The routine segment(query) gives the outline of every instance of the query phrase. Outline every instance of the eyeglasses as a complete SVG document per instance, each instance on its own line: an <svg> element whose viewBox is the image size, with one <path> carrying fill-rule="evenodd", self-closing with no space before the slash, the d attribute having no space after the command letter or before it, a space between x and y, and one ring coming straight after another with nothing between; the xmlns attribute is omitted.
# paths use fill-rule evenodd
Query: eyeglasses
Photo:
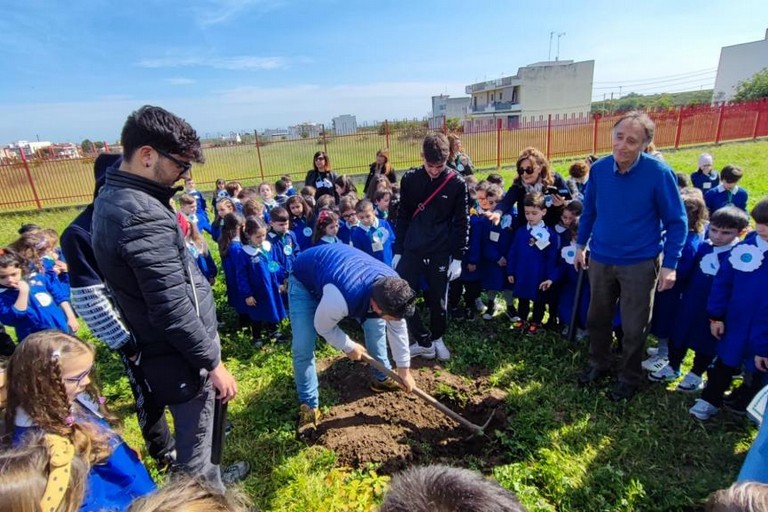
<svg viewBox="0 0 768 512"><path fill-rule="evenodd" d="M347 219L351 218L357 215L356 214L355 212L354 212L350 212L342 215L342 218Z"/></svg>
<svg viewBox="0 0 768 512"><path fill-rule="evenodd" d="M518 174L522 175L523 174L529 174L529 175L534 173L534 167L530 167L524 168L520 167L519 169L518 167Z"/></svg>
<svg viewBox="0 0 768 512"><path fill-rule="evenodd" d="M66 377L62 379L68 383L73 383L79 386L83 380L89 376L94 366L88 367L88 369L74 377Z"/></svg>
<svg viewBox="0 0 768 512"><path fill-rule="evenodd" d="M174 157L165 151L157 148L154 148L157 153L173 162L182 170L182 174L189 172L193 165L189 162L182 161Z"/></svg>
<svg viewBox="0 0 768 512"><path fill-rule="evenodd" d="M315 158L315 161L320 160L324 160L326 159L324 155L320 155Z"/></svg>

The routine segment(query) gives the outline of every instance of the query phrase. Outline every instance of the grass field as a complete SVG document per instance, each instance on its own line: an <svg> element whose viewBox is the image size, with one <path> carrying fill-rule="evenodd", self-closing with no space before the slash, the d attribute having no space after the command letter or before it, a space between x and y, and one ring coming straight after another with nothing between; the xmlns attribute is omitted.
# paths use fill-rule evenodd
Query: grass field
<svg viewBox="0 0 768 512"><path fill-rule="evenodd" d="M497 444L510 462L494 467L490 476L517 493L530 511L660 511L697 509L712 490L728 486L735 477L756 431L747 421L723 414L706 425L692 421L686 413L694 399L659 386L649 386L629 403L610 403L603 390L578 389L574 379L586 360L586 349L548 334L534 340L510 335L507 323L499 319L484 323L480 320L451 325L445 339L455 355L444 367L459 376L471 369L484 368L494 385L507 391L508 425L490 434L489 441ZM229 410L236 429L228 439L225 454L227 460L247 459L254 468L244 487L261 510L373 510L388 479L376 473L376 467L336 468L334 453L321 447L310 447L294 439L293 428L297 407L288 345L271 346L254 352L247 337L234 331L235 317L225 306L223 280L219 279L214 288L218 298L224 358L239 381L240 394ZM768 194L768 141L708 147L718 168L730 162L741 166L746 172L742 184L750 193L750 206ZM98 369L109 404L124 420L123 435L135 448L143 445L130 405L130 391L116 358L105 349L99 350ZM29 221L62 230L77 213L75 209L0 216L0 243L9 243L22 222ZM664 153L666 159L675 169L688 172L694 170L700 149ZM323 390L320 401L326 406L333 405L335 397ZM323 343L318 357L327 358L336 354ZM474 467L477 462L468 457L454 463ZM557 170L565 173L568 161L554 163Z"/></svg>

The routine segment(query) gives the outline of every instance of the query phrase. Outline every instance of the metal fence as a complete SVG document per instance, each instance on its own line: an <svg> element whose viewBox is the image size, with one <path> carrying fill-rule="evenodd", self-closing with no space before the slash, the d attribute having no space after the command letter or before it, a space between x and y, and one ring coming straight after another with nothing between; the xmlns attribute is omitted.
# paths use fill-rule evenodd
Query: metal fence
<svg viewBox="0 0 768 512"><path fill-rule="evenodd" d="M206 164L192 169L199 189L210 190L218 177L239 181L247 185L266 181L273 182L286 173L299 183L312 165L313 154L317 151L327 152L335 172L352 176L366 174L378 148L389 148L391 162L396 169L406 169L420 162L420 145L429 128L412 123L406 128L395 129L386 121L379 126L344 135L331 135L323 129L319 135L296 140L271 140L254 133L240 143L217 142L205 145ZM598 115L585 119L554 120L550 118L509 129L503 125L502 119L492 119L484 124L476 122L471 133L463 133L461 137L464 149L479 168L497 168L514 163L520 150L528 146L539 147L550 158L580 157L589 153L604 154L611 150L610 129L621 114ZM20 160L0 165L0 211L26 210L85 204L91 200L94 186L93 171L94 156L74 159L56 159L21 155ZM660 149L768 137L768 100L737 105L680 107L676 109L647 111L656 125L655 145Z"/></svg>

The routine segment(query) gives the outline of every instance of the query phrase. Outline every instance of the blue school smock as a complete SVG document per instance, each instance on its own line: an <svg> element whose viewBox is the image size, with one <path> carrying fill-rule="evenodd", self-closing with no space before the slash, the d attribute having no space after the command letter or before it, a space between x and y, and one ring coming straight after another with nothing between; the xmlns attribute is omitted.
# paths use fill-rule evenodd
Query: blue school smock
<svg viewBox="0 0 768 512"><path fill-rule="evenodd" d="M714 357L716 353L717 341L715 337L711 335L709 317L707 313L707 303L715 276L728 258L733 245L714 247L709 241L700 245L693 262L693 267L689 277L683 287L677 314L678 321L674 323L671 333L670 340L674 347L693 350L698 354Z"/></svg>
<svg viewBox="0 0 768 512"><path fill-rule="evenodd" d="M286 233L281 235L273 231L269 231L268 238L272 246L272 256L279 264L282 269L277 279L282 283L289 273L293 272L293 265L296 257L300 251L301 247L297 240L296 236L293 231L289 230Z"/></svg>
<svg viewBox="0 0 768 512"><path fill-rule="evenodd" d="M225 277L227 300L228 304L235 309L238 314L246 314L248 308L243 299L238 293L238 287L237 283L238 275L238 263L240 260L243 249L242 243L238 240L233 240L229 245L226 256L222 256L222 265Z"/></svg>
<svg viewBox="0 0 768 512"><path fill-rule="evenodd" d="M211 223L208 214L206 201L202 193L196 190L188 191L186 193L196 198L196 207L197 227L200 232L206 231L211 235Z"/></svg>
<svg viewBox="0 0 768 512"><path fill-rule="evenodd" d="M702 240L701 235L694 231L689 231L676 269L676 280L673 287L662 292L656 291L653 308L650 333L658 338L669 339L675 324L678 320L677 312L683 287L693 271L695 257Z"/></svg>
<svg viewBox="0 0 768 512"><path fill-rule="evenodd" d="M313 222L308 221L306 217L297 218L292 216L290 223L290 230L294 233L298 245L301 250L305 250L310 248L313 246L312 239L314 226Z"/></svg>
<svg viewBox="0 0 768 512"><path fill-rule="evenodd" d="M127 510L134 500L155 491L156 487L150 475L135 453L118 434L113 431L99 413L97 407L88 397L77 397L73 413L78 423L91 423L108 434L112 452L105 461L92 465L86 479L84 500L79 510L83 512L101 511L110 512L121 512ZM19 410L17 414L17 424L14 429L12 443L14 447L23 446L25 434L40 431L26 414Z"/></svg>
<svg viewBox="0 0 768 512"><path fill-rule="evenodd" d="M514 276L515 280L513 287L513 293L515 297L529 300L536 300L540 298L539 286L544 280L556 278L558 250L558 236L552 228L545 226L542 221L535 229L543 230L548 236L549 244L542 249L535 245L535 239L528 224L519 227L515 232L514 239L509 249L507 257L507 274Z"/></svg>
<svg viewBox="0 0 768 512"><path fill-rule="evenodd" d="M366 227L361 224L353 229L351 233L351 242L354 247L368 254L389 266L392 264L393 252L393 246L395 238L395 233L392 227L386 220L375 218L374 223L370 226Z"/></svg>
<svg viewBox="0 0 768 512"><path fill-rule="evenodd" d="M725 206L732 205L746 211L748 198L748 194L746 190L736 185L732 191L726 190L722 183L705 193L704 197L710 216L717 210Z"/></svg>
<svg viewBox="0 0 768 512"><path fill-rule="evenodd" d="M460 277L461 281L472 282L482 281L483 271L481 255L482 255L481 246L483 232L482 225L484 217L480 215L475 211L470 211L468 248L462 261L462 273ZM474 272L470 272L468 267L471 264L476 267Z"/></svg>
<svg viewBox="0 0 768 512"><path fill-rule="evenodd" d="M482 288L488 291L500 291L511 288L507 279L507 267L499 266L498 262L502 257L506 258L515 233L503 227L499 224L494 225L491 220L483 216L480 221L481 237L480 243L481 255L481 265L483 269Z"/></svg>
<svg viewBox="0 0 768 512"><path fill-rule="evenodd" d="M210 251L205 254L199 250L195 244L191 242L187 242L186 245L189 252L195 260L200 271L209 282L217 276L218 269Z"/></svg>
<svg viewBox="0 0 768 512"><path fill-rule="evenodd" d="M717 356L728 366L737 368L744 364L747 371L755 372L754 355L768 356L768 339L760 339L765 333L768 322L768 270L768 243L759 237L755 237L748 241L744 241L736 245L724 261L714 279L707 305L707 309L710 319L725 321L725 332L722 338L717 344Z"/></svg>
<svg viewBox="0 0 768 512"><path fill-rule="evenodd" d="M244 304L246 298L252 297L257 301L255 306L246 306L246 312L252 321L259 322L278 323L287 316L280 294L278 276L281 272L279 263L272 258L272 244L266 240L259 248L248 245L244 246L238 256L237 285L239 295Z"/></svg>
<svg viewBox="0 0 768 512"><path fill-rule="evenodd" d="M351 226L345 221L341 220L339 223L339 228L337 236L341 242L348 245L352 245L351 237L353 228L355 228L359 225Z"/></svg>
<svg viewBox="0 0 768 512"><path fill-rule="evenodd" d="M716 188L720 183L718 172L716 170L712 169L709 174L705 174L699 169L698 169L690 175L692 186L701 190L704 195L710 190Z"/></svg>
<svg viewBox="0 0 768 512"><path fill-rule="evenodd" d="M64 295L60 286L54 284L50 276L42 273L35 273L24 277L30 288L27 308L23 312L13 307L19 295L18 289L12 288L0 287L0 323L14 327L16 331L17 340L20 342L30 334L47 329L57 329L66 333L70 332L66 317L60 306L61 303L69 300L68 296Z"/></svg>
<svg viewBox="0 0 768 512"><path fill-rule="evenodd" d="M576 298L576 291L579 273L574 266L576 244L572 242L561 247L558 263L559 270L556 274L559 294L557 314L559 322L563 325L569 325ZM579 298L579 309L576 317L577 321L577 328L586 329L587 316L590 299L590 288L588 276L584 276L580 297Z"/></svg>

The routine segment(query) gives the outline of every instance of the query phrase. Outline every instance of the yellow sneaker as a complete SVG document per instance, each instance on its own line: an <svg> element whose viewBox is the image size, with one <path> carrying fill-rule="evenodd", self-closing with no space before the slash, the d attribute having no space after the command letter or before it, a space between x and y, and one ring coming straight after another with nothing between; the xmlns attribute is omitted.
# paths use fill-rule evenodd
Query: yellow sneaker
<svg viewBox="0 0 768 512"><path fill-rule="evenodd" d="M387 377L383 380L379 380L374 378L370 388L373 392L379 393L395 391L402 389L396 382L395 380L390 377Z"/></svg>

